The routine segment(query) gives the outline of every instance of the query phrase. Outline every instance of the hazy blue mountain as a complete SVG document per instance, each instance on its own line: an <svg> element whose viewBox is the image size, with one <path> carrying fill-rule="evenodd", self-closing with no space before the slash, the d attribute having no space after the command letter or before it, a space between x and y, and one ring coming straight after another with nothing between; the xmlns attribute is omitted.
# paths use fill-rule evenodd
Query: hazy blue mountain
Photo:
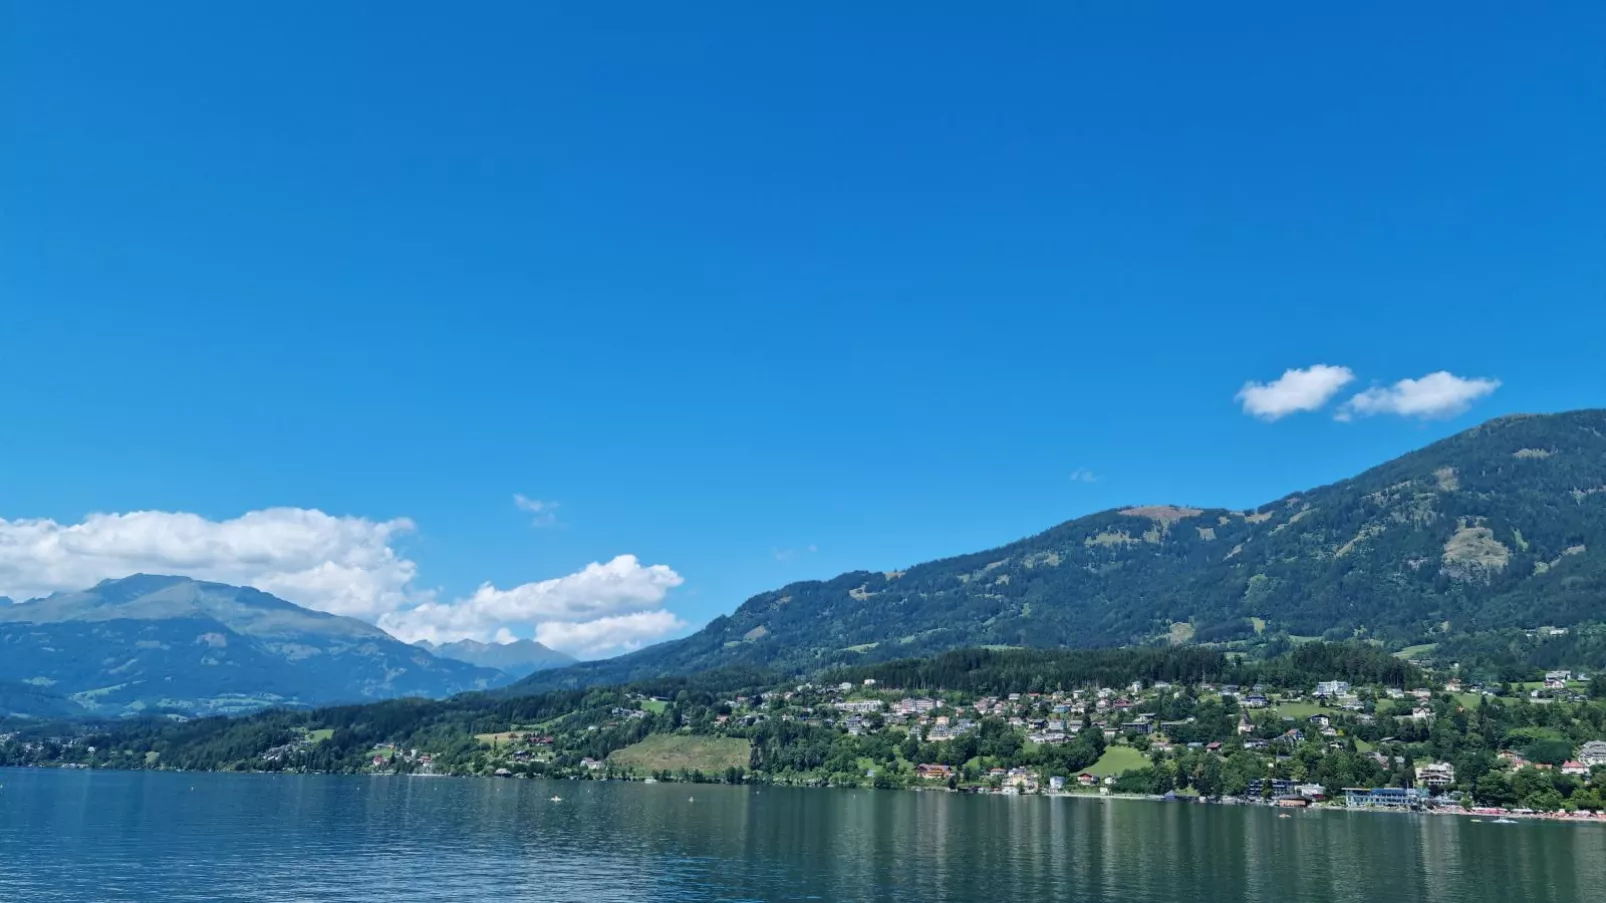
<svg viewBox="0 0 1606 903"><path fill-rule="evenodd" d="M484 643L467 639L442 645L420 640L416 645L440 657L464 662L482 667L495 669L516 678L523 677L536 671L575 664L577 659L532 640L522 639L509 643Z"/></svg>
<svg viewBox="0 0 1606 903"><path fill-rule="evenodd" d="M38 718L78 716L88 714L88 710L71 700L31 684L13 681L0 681L0 716L14 716Z"/></svg>
<svg viewBox="0 0 1606 903"><path fill-rule="evenodd" d="M203 714L247 711L269 705L313 705L404 696L437 697L495 686L508 680L499 672L436 656L400 641L366 622L302 608L259 590L168 576L139 575L102 582L93 588L0 607L0 681L16 682L66 699L93 714L123 714L155 710Z"/></svg>
<svg viewBox="0 0 1606 903"><path fill-rule="evenodd" d="M1489 631L1606 620L1606 410L1496 419L1338 483L1293 494L1249 511L1143 504L1089 515L999 548L888 572L855 571L827 581L800 582L756 596L695 634L613 659L537 673L516 685L520 691L624 681L731 665L752 665L801 672L832 664L914 656L977 645L1093 647L1174 642L1250 642L1275 636L1369 637L1396 645L1480 636Z"/></svg>

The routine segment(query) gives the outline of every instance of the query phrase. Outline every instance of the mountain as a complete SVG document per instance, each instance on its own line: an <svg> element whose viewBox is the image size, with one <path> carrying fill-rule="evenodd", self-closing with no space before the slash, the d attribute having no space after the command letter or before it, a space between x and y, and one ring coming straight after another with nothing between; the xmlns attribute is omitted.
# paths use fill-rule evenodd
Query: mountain
<svg viewBox="0 0 1606 903"><path fill-rule="evenodd" d="M1561 627L1606 618L1606 410L1499 418L1334 484L1290 495L1247 512L1156 504L1091 514L999 548L889 572L852 572L827 581L801 582L755 596L695 634L617 658L534 674L514 687L517 692L618 682L740 664L802 672L829 665L922 655L965 646L1089 647L1176 642L1249 642L1276 637L1367 637L1400 646L1504 628Z"/></svg>
<svg viewBox="0 0 1606 903"><path fill-rule="evenodd" d="M88 710L71 700L29 683L10 681L0 681L0 716L13 716L33 718L73 717L88 714Z"/></svg>
<svg viewBox="0 0 1606 903"><path fill-rule="evenodd" d="M490 688L508 680L498 672L434 656L361 621L306 609L258 590L167 576L138 575L103 582L90 589L0 607L0 682L16 682L32 689L34 706L46 704L40 693L66 700L93 715L118 715L153 710L195 714L239 713L271 705L314 705L404 696L443 696L462 691Z"/></svg>
<svg viewBox="0 0 1606 903"><path fill-rule="evenodd" d="M438 645L425 640L414 644L437 656L501 671L513 677L522 677L539 670L563 667L574 664L577 659L532 640L523 639L508 643L483 643L467 639Z"/></svg>

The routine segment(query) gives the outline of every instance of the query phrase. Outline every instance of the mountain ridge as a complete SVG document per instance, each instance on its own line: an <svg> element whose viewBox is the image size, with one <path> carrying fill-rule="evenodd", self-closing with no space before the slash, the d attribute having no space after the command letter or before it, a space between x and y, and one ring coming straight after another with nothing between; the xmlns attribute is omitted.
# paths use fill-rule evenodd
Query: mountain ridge
<svg viewBox="0 0 1606 903"><path fill-rule="evenodd" d="M1265 636L1364 637L1397 644L1461 632L1576 623L1603 617L1599 600L1606 596L1606 409L1498 417L1337 482L1289 494L1250 510L1147 505L1096 512L987 551L952 556L890 572L854 571L823 581L802 581L756 595L692 635L616 658L535 674L514 685L514 693L609 683L746 664L797 671L981 645L1094 647L1179 642L1242 642Z"/></svg>
<svg viewBox="0 0 1606 903"><path fill-rule="evenodd" d="M519 639L509 643L483 643L468 638L454 642L436 644L424 639L413 644L437 656L497 670L519 679L536 671L576 664L578 659L529 639Z"/></svg>
<svg viewBox="0 0 1606 903"><path fill-rule="evenodd" d="M172 576L140 574L103 581L90 589L61 593L0 607L0 680L67 700L93 715L123 715L154 711L184 714L235 714L273 705L306 706L416 695L436 697L499 686L511 679L500 672L436 656L403 643L367 622L304 608L256 589ZM24 699L19 689L9 696Z"/></svg>

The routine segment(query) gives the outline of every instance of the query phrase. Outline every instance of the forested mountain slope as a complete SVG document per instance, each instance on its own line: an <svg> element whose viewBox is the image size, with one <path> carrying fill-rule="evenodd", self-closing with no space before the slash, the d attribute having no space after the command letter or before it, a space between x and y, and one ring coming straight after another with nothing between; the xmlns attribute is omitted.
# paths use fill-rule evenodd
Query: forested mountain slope
<svg viewBox="0 0 1606 903"><path fill-rule="evenodd" d="M517 686L523 690L605 683L741 663L800 671L859 660L904 657L975 645L1095 647L1162 642L1219 642L1274 635L1377 638L1402 643L1494 629L1565 625L1606 618L1606 410L1499 418L1334 484L1296 493L1249 511L1144 505L1089 515L997 549L927 563L897 572L853 572L828 581L798 583L757 595L692 636L615 659L535 674Z"/></svg>

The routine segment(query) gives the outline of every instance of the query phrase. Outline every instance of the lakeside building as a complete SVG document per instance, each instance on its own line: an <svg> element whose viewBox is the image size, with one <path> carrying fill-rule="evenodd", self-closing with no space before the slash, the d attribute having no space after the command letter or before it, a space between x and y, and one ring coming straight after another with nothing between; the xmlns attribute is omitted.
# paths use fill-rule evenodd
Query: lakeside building
<svg viewBox="0 0 1606 903"><path fill-rule="evenodd" d="M1418 789L1384 787L1380 788L1345 788L1345 800L1347 808L1376 809L1410 809L1419 807L1422 803L1423 795Z"/></svg>
<svg viewBox="0 0 1606 903"><path fill-rule="evenodd" d="M1453 785L1455 781L1455 774L1453 766L1448 763L1438 762L1417 767L1415 771L1417 784L1433 789L1442 789Z"/></svg>

